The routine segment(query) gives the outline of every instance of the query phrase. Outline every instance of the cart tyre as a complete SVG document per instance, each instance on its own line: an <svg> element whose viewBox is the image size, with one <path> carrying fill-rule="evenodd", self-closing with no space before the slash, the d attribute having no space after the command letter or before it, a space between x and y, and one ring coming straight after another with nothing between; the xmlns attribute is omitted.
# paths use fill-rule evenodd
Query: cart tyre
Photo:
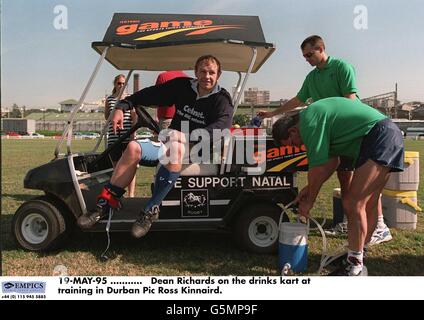
<svg viewBox="0 0 424 320"><path fill-rule="evenodd" d="M251 252L262 254L269 254L276 253L278 249L278 241L279 231L278 229L281 210L276 204L270 203L249 204L241 209L237 217L234 227L234 233L235 239L239 246ZM290 221L285 213L283 217L283 222Z"/></svg>
<svg viewBox="0 0 424 320"><path fill-rule="evenodd" d="M20 206L14 215L12 221L12 233L17 243L24 249L32 251L48 251L57 249L65 238L66 224L64 216L61 212L58 207L49 202L47 197L41 197L26 202Z"/></svg>

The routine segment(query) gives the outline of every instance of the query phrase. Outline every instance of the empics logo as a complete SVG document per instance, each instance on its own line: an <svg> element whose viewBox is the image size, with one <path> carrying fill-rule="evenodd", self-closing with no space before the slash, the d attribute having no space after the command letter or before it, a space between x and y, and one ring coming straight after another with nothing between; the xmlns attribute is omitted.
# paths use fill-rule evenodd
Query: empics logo
<svg viewBox="0 0 424 320"><path fill-rule="evenodd" d="M10 289L14 287L14 284L9 282L7 283L3 283L3 287L6 289Z"/></svg>
<svg viewBox="0 0 424 320"><path fill-rule="evenodd" d="M171 21L149 22L142 23L140 20L121 21L121 26L117 27L116 32L117 35L129 35L134 33L153 32L154 33L134 39L141 41L156 40L163 37L182 32L187 32L186 36L200 35L215 31L226 29L241 29L244 27L240 25L213 25L213 20L201 20L191 21L187 20L181 21Z"/></svg>
<svg viewBox="0 0 424 320"><path fill-rule="evenodd" d="M10 281L8 282L2 282L2 293L9 293L13 292L20 293L45 293L46 286L46 282L35 282L37 281L29 282L14 281Z"/></svg>

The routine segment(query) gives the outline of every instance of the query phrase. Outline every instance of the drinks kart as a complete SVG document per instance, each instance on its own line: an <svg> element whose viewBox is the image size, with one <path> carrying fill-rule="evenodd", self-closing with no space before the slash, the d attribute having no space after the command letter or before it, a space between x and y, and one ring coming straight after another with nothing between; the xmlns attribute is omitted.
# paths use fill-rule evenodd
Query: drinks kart
<svg viewBox="0 0 424 320"><path fill-rule="evenodd" d="M95 209L96 197L111 177L113 169L108 153L127 136L123 136L118 141L103 152L97 152L107 125L92 152L76 153L71 151L72 132L75 115L83 106L83 102L104 60L106 60L119 70L129 70L127 82L134 70L162 71L167 70L191 70L196 59L201 55L212 54L220 60L224 70L238 72L238 81L233 99L236 112L243 90L250 74L258 71L275 49L274 45L265 42L258 16L240 16L127 14L118 13L114 16L102 42L92 42L93 49L101 55L99 60L76 106L71 113L62 138L56 145L54 160L29 171L24 180L24 188L42 190L45 194L22 204L15 214L12 223L13 233L19 245L27 250L42 251L60 247L79 216ZM278 244L278 223L281 211L278 205L290 203L297 194L295 171L307 164L305 151L290 147L276 147L270 137L258 134L258 130L236 132L226 141L219 161L215 164L194 164L186 165L174 187L161 204L159 220L153 223L151 231L160 230L218 230L232 232L237 242L250 252L263 253L275 252ZM110 223L110 232L128 232L148 199L144 198L123 198L123 208L115 213ZM158 132L158 125L141 105L136 108L139 122L132 128L132 132L143 126ZM240 156L239 145L246 145L253 140L255 148L245 152L245 162L237 164L235 160ZM104 232L108 220L100 220L90 231ZM65 140L68 151L64 154L58 153ZM262 171L258 171L260 163Z"/></svg>

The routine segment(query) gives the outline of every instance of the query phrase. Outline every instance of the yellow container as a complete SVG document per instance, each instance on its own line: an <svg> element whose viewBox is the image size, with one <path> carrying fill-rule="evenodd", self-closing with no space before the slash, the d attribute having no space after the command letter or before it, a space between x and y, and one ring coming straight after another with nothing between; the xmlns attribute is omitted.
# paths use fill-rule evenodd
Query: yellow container
<svg viewBox="0 0 424 320"><path fill-rule="evenodd" d="M382 193L382 199L383 215L387 226L400 229L408 229L412 230L416 229L418 212L422 212L422 209L418 206L417 201L417 191L400 191L390 190L384 189Z"/></svg>
<svg viewBox="0 0 424 320"><path fill-rule="evenodd" d="M409 151L405 151L404 160L404 172L395 172L391 173L388 181L385 186L385 189L396 190L412 190L417 191L419 186L419 152Z"/></svg>

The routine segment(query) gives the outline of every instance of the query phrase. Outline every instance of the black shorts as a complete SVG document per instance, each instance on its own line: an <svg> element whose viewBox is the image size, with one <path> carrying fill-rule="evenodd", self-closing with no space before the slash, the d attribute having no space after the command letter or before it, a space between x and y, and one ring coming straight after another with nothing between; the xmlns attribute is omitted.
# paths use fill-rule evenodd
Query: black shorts
<svg viewBox="0 0 424 320"><path fill-rule="evenodd" d="M364 164L369 159L385 167L389 167L391 172L403 171L404 167L404 149L403 136L399 128L389 119L383 119L375 124L375 125L367 135L363 139L361 144L360 153L355 167L358 168Z"/></svg>
<svg viewBox="0 0 424 320"><path fill-rule="evenodd" d="M120 145L116 146L115 147L110 153L111 160L115 162L117 162L121 157L128 144L129 143L121 143Z"/></svg>
<svg viewBox="0 0 424 320"><path fill-rule="evenodd" d="M337 169L338 172L345 171L354 171L355 166L354 163L353 159L348 157L343 156L339 156L340 161L339 165Z"/></svg>

